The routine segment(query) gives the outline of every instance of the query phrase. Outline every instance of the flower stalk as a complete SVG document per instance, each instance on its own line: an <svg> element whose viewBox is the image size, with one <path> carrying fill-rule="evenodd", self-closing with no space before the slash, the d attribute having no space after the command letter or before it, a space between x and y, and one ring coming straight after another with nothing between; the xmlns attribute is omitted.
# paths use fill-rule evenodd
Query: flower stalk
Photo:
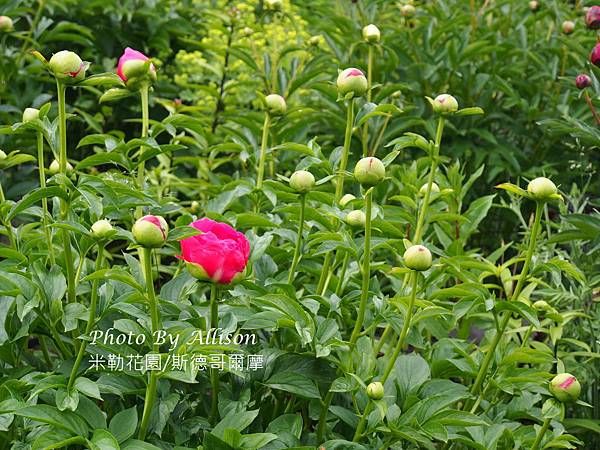
<svg viewBox="0 0 600 450"><path fill-rule="evenodd" d="M300 198L300 211L298 229L295 249L293 258L288 277L288 284L292 284L294 280L296 268L300 258L300 253L302 245L305 215L306 195L301 193Z"/></svg>
<svg viewBox="0 0 600 450"><path fill-rule="evenodd" d="M543 423L543 424L536 437L536 439L533 444L531 448L531 450L538 450L540 447L540 445L544 436L548 429L551 422L551 418L546 418Z"/></svg>
<svg viewBox="0 0 600 450"><path fill-rule="evenodd" d="M265 116L262 133L261 144L258 169L257 180L256 185L257 189L262 189L264 176L266 158L268 137L271 123L271 115L267 112Z"/></svg>
<svg viewBox="0 0 600 450"><path fill-rule="evenodd" d="M142 115L142 123L141 138L144 139L148 137L149 125L149 85L145 82L140 89L140 95ZM141 145L139 153L139 160L137 171L137 183L139 188L143 190L145 183L145 160L143 159L145 147ZM142 216L142 208L138 207L136 211L136 219Z"/></svg>
<svg viewBox="0 0 600 450"><path fill-rule="evenodd" d="M336 202L339 202L343 194L345 174L344 173L346 169L348 160L352 135L352 131L354 119L354 99L349 99L347 105L347 116L345 134L344 143L340 163L338 170L338 179L336 187L335 198Z"/></svg>
<svg viewBox="0 0 600 450"><path fill-rule="evenodd" d="M218 398L220 386L219 383L219 373L218 369L211 369L210 373L211 387L212 392L211 401L210 423L214 426L217 422L219 416L218 407ZM219 319L218 312L218 283L211 283L210 300L210 327L215 330L218 328Z"/></svg>
<svg viewBox="0 0 600 450"><path fill-rule="evenodd" d="M50 230L48 221L49 215L47 197L42 197L42 205L43 215L42 224L46 238L49 256L51 265L55 265L55 258L52 240L51 230ZM46 181L44 159L44 152L43 135L41 131L37 131L37 138L38 162L40 188L46 188Z"/></svg>

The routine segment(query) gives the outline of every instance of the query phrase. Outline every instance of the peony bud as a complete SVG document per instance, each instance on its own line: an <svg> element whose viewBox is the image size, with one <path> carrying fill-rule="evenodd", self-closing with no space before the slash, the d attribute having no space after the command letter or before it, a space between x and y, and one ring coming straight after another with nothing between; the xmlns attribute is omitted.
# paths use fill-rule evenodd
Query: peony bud
<svg viewBox="0 0 600 450"><path fill-rule="evenodd" d="M371 382L367 387L366 391L369 398L373 400L381 400L384 396L384 387L382 383L380 382Z"/></svg>
<svg viewBox="0 0 600 450"><path fill-rule="evenodd" d="M575 23L572 21L564 21L562 24L562 30L564 34L568 35L572 33L574 31L575 27Z"/></svg>
<svg viewBox="0 0 600 450"><path fill-rule="evenodd" d="M114 230L112 226L109 221L105 219L102 219L97 221L93 224L91 228L91 232L94 237L98 239L104 239L113 234Z"/></svg>
<svg viewBox="0 0 600 450"><path fill-rule="evenodd" d="M35 120L38 119L39 115L39 110L34 108L26 108L23 113L22 120L23 123L27 123Z"/></svg>
<svg viewBox="0 0 600 450"><path fill-rule="evenodd" d="M49 171L48 169L50 175L54 175L60 172L60 165L59 161L55 159L56 160L53 160L49 167ZM73 172L73 167L67 160L66 168L67 174L69 174Z"/></svg>
<svg viewBox="0 0 600 450"><path fill-rule="evenodd" d="M370 43L376 43L380 41L380 31L378 27L373 24L368 24L370 25L365 26L362 30L363 39L367 42Z"/></svg>
<svg viewBox="0 0 600 450"><path fill-rule="evenodd" d="M583 89L587 87L591 86L592 82L591 78L586 74L581 74L576 77L575 82L576 85L578 89Z"/></svg>
<svg viewBox="0 0 600 450"><path fill-rule="evenodd" d="M197 201L195 200L191 202L190 210L193 214L197 214L200 210L200 203Z"/></svg>
<svg viewBox="0 0 600 450"><path fill-rule="evenodd" d="M534 12L538 10L539 6L539 5L538 1L534 0L533 0L529 2L529 9Z"/></svg>
<svg viewBox="0 0 600 450"><path fill-rule="evenodd" d="M10 17L6 16L0 16L0 32L12 32L14 28L12 19Z"/></svg>
<svg viewBox="0 0 600 450"><path fill-rule="evenodd" d="M410 4L406 4L408 5L404 5L400 8L402 16L409 18L414 16L416 12L416 8L412 5Z"/></svg>
<svg viewBox="0 0 600 450"><path fill-rule="evenodd" d="M438 185L434 182L431 186L431 192L434 193L439 193L440 191L440 189ZM419 190L419 194L424 195L426 194L428 183L424 183Z"/></svg>
<svg viewBox="0 0 600 450"><path fill-rule="evenodd" d="M136 221L132 228L132 233L136 242L143 247L150 248L158 248L163 246L167 240L168 230L168 225L162 216L146 215Z"/></svg>
<svg viewBox="0 0 600 450"><path fill-rule="evenodd" d="M270 94L265 97L265 103L268 113L272 115L277 116L285 114L287 107L285 100L281 95L275 94Z"/></svg>
<svg viewBox="0 0 600 450"><path fill-rule="evenodd" d="M325 40L322 35L313 35L315 36L310 37L308 41L309 46L316 47L318 47L324 44Z"/></svg>
<svg viewBox="0 0 600 450"><path fill-rule="evenodd" d="M354 169L354 175L357 181L362 185L368 187L377 185L380 182L385 178L385 167L381 161L375 157L366 157L359 160Z"/></svg>
<svg viewBox="0 0 600 450"><path fill-rule="evenodd" d="M353 210L347 214L345 219L346 223L352 227L364 227L366 223L366 216L363 211L359 210Z"/></svg>
<svg viewBox="0 0 600 450"><path fill-rule="evenodd" d="M366 92L368 85L367 80L362 71L355 68L348 68L339 73L336 84L339 94L344 97L349 93L353 93L353 97L361 96Z"/></svg>
<svg viewBox="0 0 600 450"><path fill-rule="evenodd" d="M255 31L251 28L249 27L245 27L241 30L240 34L244 37L248 37L251 36L254 32Z"/></svg>
<svg viewBox="0 0 600 450"><path fill-rule="evenodd" d="M595 47L593 49L590 55L590 61L595 65L599 67L600 67L600 43L597 43Z"/></svg>
<svg viewBox="0 0 600 450"><path fill-rule="evenodd" d="M0 150L0 161L3 161L7 159L7 154L2 150Z"/></svg>
<svg viewBox="0 0 600 450"><path fill-rule="evenodd" d="M152 81L156 80L156 67L151 62L148 66L147 61L150 59L142 53L129 47L127 47L119 59L117 69L117 74L124 82L135 79L135 81ZM132 87L129 84L128 87Z"/></svg>
<svg viewBox="0 0 600 450"><path fill-rule="evenodd" d="M585 20L587 28L595 30L600 28L600 6L593 5L587 10Z"/></svg>
<svg viewBox="0 0 600 450"><path fill-rule="evenodd" d="M458 109L458 103L456 99L452 96L448 94L441 94L436 97L433 101L432 105L434 113L443 114L455 113Z"/></svg>
<svg viewBox="0 0 600 450"><path fill-rule="evenodd" d="M568 373L557 374L550 382L549 389L552 395L558 400L564 403L567 402L572 402L577 400L580 394L581 386L576 377Z"/></svg>
<svg viewBox="0 0 600 450"><path fill-rule="evenodd" d="M70 51L64 50L54 54L53 55L48 64L48 66L56 78L63 79L73 79L80 80L85 74L86 66L78 55Z"/></svg>
<svg viewBox="0 0 600 450"><path fill-rule="evenodd" d="M557 193L557 188L555 184L549 179L544 177L540 177L530 181L528 185L527 190L533 197L535 199L543 200L548 199L553 195Z"/></svg>
<svg viewBox="0 0 600 450"><path fill-rule="evenodd" d="M356 199L356 197L352 194L345 194L339 201L339 205L343 208L351 201Z"/></svg>
<svg viewBox="0 0 600 450"><path fill-rule="evenodd" d="M289 185L295 190L300 193L305 193L309 191L314 187L315 183L315 179L313 175L309 172L304 170L300 170L293 173L290 178Z"/></svg>
<svg viewBox="0 0 600 450"><path fill-rule="evenodd" d="M410 269L418 271L422 271L426 270L430 268L432 264L432 255L430 251L425 246L421 245L413 245L406 250L404 254L405 265Z"/></svg>
<svg viewBox="0 0 600 450"><path fill-rule="evenodd" d="M283 4L282 0L265 0L264 3L266 9L273 11L279 11L283 8Z"/></svg>

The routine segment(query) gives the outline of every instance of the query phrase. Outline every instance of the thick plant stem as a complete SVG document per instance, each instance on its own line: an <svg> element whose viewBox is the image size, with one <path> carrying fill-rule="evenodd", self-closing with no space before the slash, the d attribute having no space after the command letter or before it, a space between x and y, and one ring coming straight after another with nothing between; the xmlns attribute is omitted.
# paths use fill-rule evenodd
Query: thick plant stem
<svg viewBox="0 0 600 450"><path fill-rule="evenodd" d="M45 196L42 200L42 205L43 215L42 224L46 238L51 265L55 265L55 259L51 232L48 221L49 216L47 199ZM41 131L37 131L38 160L39 180L41 189L46 187L46 182L44 162L44 153L43 136Z"/></svg>
<svg viewBox="0 0 600 450"><path fill-rule="evenodd" d="M66 120L66 103L65 99L66 93L66 85L57 80L58 105L59 121L59 169L61 174L66 177L67 175L67 155ZM61 229L61 235L62 239L67 282L67 298L69 303L74 303L76 298L72 248L71 247L70 232L66 229ZM61 200L61 218L64 220L68 218L69 210L69 204L67 200Z"/></svg>
<svg viewBox="0 0 600 450"><path fill-rule="evenodd" d="M340 273L338 277L338 284L337 284L335 293L339 297L342 295L344 287L345 276L350 260L350 254L348 251L344 256Z"/></svg>
<svg viewBox="0 0 600 450"><path fill-rule="evenodd" d="M415 244L419 244L423 236L424 224L430 200L432 187L437 169L441 142L445 121L444 117L440 116L438 123L431 163L426 190L422 206L420 210L416 226L415 233L412 243Z"/></svg>
<svg viewBox="0 0 600 450"><path fill-rule="evenodd" d="M85 330L84 335L88 336L95 324L96 313L98 297L98 289L99 279L95 279L92 284L91 296L87 324ZM71 372L68 384L68 391L72 388L77 377L77 374L85 353L87 346L87 340L84 340L80 346L76 359ZM95 272L99 271L102 267L104 254L103 243L99 243L98 248L98 252L95 264Z"/></svg>
<svg viewBox="0 0 600 450"><path fill-rule="evenodd" d="M360 334L363 324L366 310L369 291L370 277L370 256L371 250L370 246L371 236L372 193L372 187L365 194L366 211L365 213L366 217L365 228L364 246L362 270L362 286L359 309L358 314L350 340L351 347L355 344Z"/></svg>
<svg viewBox="0 0 600 450"><path fill-rule="evenodd" d="M354 119L354 100L350 99L348 102L347 111L347 117L345 135L343 148L339 166L335 196L336 203L340 200L343 194L345 172L348 160L352 135L352 131Z"/></svg>
<svg viewBox="0 0 600 450"><path fill-rule="evenodd" d="M142 123L141 138L143 139L148 137L149 125L149 86L145 83L140 89L140 95L142 115ZM137 183L139 188L143 190L145 183L145 160L143 159L144 153L144 146L141 146L139 153L139 160L137 171ZM140 218L142 215L142 208L138 207L136 210L136 218Z"/></svg>
<svg viewBox="0 0 600 450"><path fill-rule="evenodd" d="M6 231L10 244L11 248L17 250L17 243L12 229L12 225L10 221L8 221L2 225L6 226L5 227ZM0 183L0 204L5 202L6 200L3 188L1 182Z"/></svg>
<svg viewBox="0 0 600 450"><path fill-rule="evenodd" d="M542 427L538 433L534 442L531 448L531 450L538 450L543 438L549 427L551 420L550 418L547 418L543 423Z"/></svg>
<svg viewBox="0 0 600 450"><path fill-rule="evenodd" d="M590 110L597 125L600 125L600 118L597 113L595 108L589 95L587 91L588 90L584 90L583 95L586 102Z"/></svg>
<svg viewBox="0 0 600 450"><path fill-rule="evenodd" d="M410 328L418 285L418 274L415 270L410 273L412 281L412 288L406 317L405 317L402 330L393 353L387 364L380 382L385 384L394 367L396 360L404 346L406 337ZM363 432L368 417L373 407L373 402L369 400L357 427L354 435L353 442L358 442Z"/></svg>
<svg viewBox="0 0 600 450"><path fill-rule="evenodd" d="M214 426L219 418L218 407L219 383L219 373L218 369L211 369L210 373L211 387L212 392L211 401L210 423ZM212 283L210 297L210 325L213 330L217 330L219 321L218 314L218 286L216 283Z"/></svg>
<svg viewBox="0 0 600 450"><path fill-rule="evenodd" d="M367 78L367 92L366 90L367 98L367 102L370 103L372 98L371 90L372 84L372 73L373 51L373 45L369 45L368 50ZM368 145L368 134L369 126L367 121L363 126L362 135L362 153L363 157L367 157L369 152Z"/></svg>
<svg viewBox="0 0 600 450"><path fill-rule="evenodd" d="M156 333L160 328L160 323L157 300L155 295L152 271L152 250L148 248L143 248L141 254L142 263L146 288L147 299L151 317L151 333L153 341L153 353L159 353L159 346L156 339ZM155 402L157 383L157 375L156 371L149 371L149 380L146 391L142 420L140 426L138 437L140 440L144 440L147 432L154 402Z"/></svg>
<svg viewBox="0 0 600 450"><path fill-rule="evenodd" d="M256 185L257 189L262 189L264 176L266 158L267 146L269 132L271 120L270 115L266 113L264 122L262 135L258 169L257 180Z"/></svg>
<svg viewBox="0 0 600 450"><path fill-rule="evenodd" d="M510 301L516 301L522 290L530 268L532 258L535 250L537 238L539 233L541 218L543 213L544 203L539 200L536 205L536 209L534 221L531 231L529 244L523 267L516 286ZM495 353L495 351L509 323L511 314L509 310L505 315L487 351L479 370L475 381L471 388L471 393L475 394L479 392L485 380L490 365Z"/></svg>
<svg viewBox="0 0 600 450"><path fill-rule="evenodd" d="M322 408L320 413L319 420L316 431L316 443L317 445L321 444L323 437L329 407L331 404L334 394L334 392L330 390L323 401Z"/></svg>
<svg viewBox="0 0 600 450"><path fill-rule="evenodd" d="M294 279L295 273L296 268L299 261L302 244L305 213L306 195L301 193L300 198L300 211L298 228L298 232L297 236L295 249L291 267L289 272L288 279L288 284L292 284Z"/></svg>

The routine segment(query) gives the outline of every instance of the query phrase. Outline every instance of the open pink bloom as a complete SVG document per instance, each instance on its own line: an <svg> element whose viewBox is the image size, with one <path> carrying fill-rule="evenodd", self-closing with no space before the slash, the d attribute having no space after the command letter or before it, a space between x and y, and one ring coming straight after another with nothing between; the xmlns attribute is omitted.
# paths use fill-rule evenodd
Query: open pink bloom
<svg viewBox="0 0 600 450"><path fill-rule="evenodd" d="M181 240L182 255L177 256L198 269L203 270L194 270L193 273L205 273L207 279L220 284L229 284L239 274L245 271L250 252L250 245L243 233L237 231L227 224L214 221L207 218L190 223L195 228L204 233Z"/></svg>
<svg viewBox="0 0 600 450"><path fill-rule="evenodd" d="M118 75L124 82L127 81L127 77L124 73L123 68L126 63L130 61L147 61L149 58L142 53L129 47L127 47L124 51L123 55L119 58L117 70ZM151 71L155 71L155 68L153 64L151 64L150 69Z"/></svg>

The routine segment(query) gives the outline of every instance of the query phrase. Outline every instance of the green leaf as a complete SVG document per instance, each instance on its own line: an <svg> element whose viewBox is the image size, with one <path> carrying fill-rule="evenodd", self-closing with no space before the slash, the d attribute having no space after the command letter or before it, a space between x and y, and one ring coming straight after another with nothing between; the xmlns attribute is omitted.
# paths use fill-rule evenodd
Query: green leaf
<svg viewBox="0 0 600 450"><path fill-rule="evenodd" d="M12 219L25 210L34 204L41 203L42 198L60 197L64 200L68 199L68 196L66 192L62 187L56 186L41 188L35 190L24 196L22 200L15 204L10 211L8 215L8 220Z"/></svg>
<svg viewBox="0 0 600 450"><path fill-rule="evenodd" d="M484 114L484 110L482 108L478 107L469 107L461 109L454 113L454 115L461 116L477 115L481 115Z"/></svg>
<svg viewBox="0 0 600 450"><path fill-rule="evenodd" d="M99 429L94 431L92 438L90 441L91 445L90 450L120 450L119 444L113 435L108 431Z"/></svg>
<svg viewBox="0 0 600 450"><path fill-rule="evenodd" d="M318 389L313 380L300 373L292 372L277 372L264 383L271 388L293 393L303 398L309 398L320 399L321 397Z"/></svg>

